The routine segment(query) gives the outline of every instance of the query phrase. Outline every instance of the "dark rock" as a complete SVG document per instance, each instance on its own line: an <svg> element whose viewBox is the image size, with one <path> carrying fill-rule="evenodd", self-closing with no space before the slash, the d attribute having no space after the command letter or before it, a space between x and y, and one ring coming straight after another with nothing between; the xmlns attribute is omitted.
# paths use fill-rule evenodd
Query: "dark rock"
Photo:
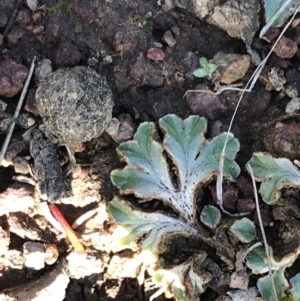
<svg viewBox="0 0 300 301"><path fill-rule="evenodd" d="M300 95L300 72L296 69L294 68L286 72L286 75L287 85L298 92L298 95Z"/></svg>
<svg viewBox="0 0 300 301"><path fill-rule="evenodd" d="M238 189L231 185L224 185L223 188L223 208L232 213L235 213L236 211L236 207L238 196Z"/></svg>
<svg viewBox="0 0 300 301"><path fill-rule="evenodd" d="M278 122L275 127L269 130L266 134L264 141L264 145L265 149L273 155L277 157L285 157L291 160L295 159L299 157L300 145L299 134L300 136L300 127L297 123L285 124Z"/></svg>
<svg viewBox="0 0 300 301"><path fill-rule="evenodd" d="M283 35L276 46L275 45L274 51L278 57L283 58L291 58L297 53L298 47L296 43L292 40L284 36Z"/></svg>
<svg viewBox="0 0 300 301"><path fill-rule="evenodd" d="M31 11L29 9L25 8L23 9L21 9L18 13L15 21L16 23L25 25L29 23L31 19Z"/></svg>
<svg viewBox="0 0 300 301"><path fill-rule="evenodd" d="M169 30L167 31L166 31L162 39L168 46L172 48L176 45L176 41L173 36L172 32Z"/></svg>
<svg viewBox="0 0 300 301"><path fill-rule="evenodd" d="M11 141L8 147L4 157L5 161L6 161L5 166L12 165L13 163L13 159L23 152L26 148L25 144L21 136L19 139L15 139Z"/></svg>
<svg viewBox="0 0 300 301"><path fill-rule="evenodd" d="M236 185L238 188L240 192L244 197L244 198L249 199L249 198L251 199L254 197L253 188L252 182L250 178L243 175L242 175L238 177L236 181Z"/></svg>
<svg viewBox="0 0 300 301"><path fill-rule="evenodd" d="M0 11L0 29L1 29L5 28L6 24L7 26L8 18L4 11Z"/></svg>
<svg viewBox="0 0 300 301"><path fill-rule="evenodd" d="M34 160L37 177L41 195L42 199L47 200L51 202L59 200L63 194L67 189L65 182L63 178L62 172L57 151L57 146L53 144L50 140L45 137L42 132L35 128L31 133L30 148L30 153Z"/></svg>
<svg viewBox="0 0 300 301"><path fill-rule="evenodd" d="M162 61L165 57L165 55L162 49L158 48L151 47L153 48L149 48L147 52L147 58L154 61Z"/></svg>
<svg viewBox="0 0 300 301"><path fill-rule="evenodd" d="M254 210L256 206L254 200L252 199L238 199L237 202L237 212L242 213L250 212Z"/></svg>
<svg viewBox="0 0 300 301"><path fill-rule="evenodd" d="M276 40L280 33L280 29L278 28L271 28L266 32L265 36L270 42L271 40L271 42Z"/></svg>
<svg viewBox="0 0 300 301"><path fill-rule="evenodd" d="M71 43L61 43L59 47L55 53L54 62L57 68L58 67L73 67L79 64L81 58L81 54L76 45L75 45Z"/></svg>
<svg viewBox="0 0 300 301"><path fill-rule="evenodd" d="M60 38L64 30L64 25L66 21L66 17L65 13L61 10L59 9L55 14L50 17L46 26L46 34L47 38L51 40L55 40Z"/></svg>
<svg viewBox="0 0 300 301"><path fill-rule="evenodd" d="M3 42L3 36L4 35L0 34L0 48L2 46Z"/></svg>
<svg viewBox="0 0 300 301"><path fill-rule="evenodd" d="M10 31L6 37L6 39L7 41L10 46L14 45L18 43L20 43L20 39L24 36L27 31L27 30L21 27L13 27Z"/></svg>
<svg viewBox="0 0 300 301"><path fill-rule="evenodd" d="M24 65L20 64L15 61L11 59L8 59L1 62L0 63L0 96L8 97L12 97L19 93L22 90L24 81L26 80L28 73L28 69Z"/></svg>
<svg viewBox="0 0 300 301"><path fill-rule="evenodd" d="M176 25L175 25L171 27L172 32L177 36L179 36L181 33L180 27Z"/></svg>
<svg viewBox="0 0 300 301"><path fill-rule="evenodd" d="M158 87L162 85L164 80L161 70L157 69L157 66L152 65L150 61L145 59L144 55L141 53L138 57L136 63L131 67L130 72L130 76L139 83L143 86L144 85L152 86L154 87Z"/></svg>
<svg viewBox="0 0 300 301"><path fill-rule="evenodd" d="M268 209L264 208L260 208L260 212L263 224L264 227L270 226L269 225L272 220L270 215ZM258 221L257 211L255 211L253 215L253 220L256 225L259 225L259 219Z"/></svg>
<svg viewBox="0 0 300 301"><path fill-rule="evenodd" d="M29 112L35 115L36 116L40 116L39 110L38 109L35 95L36 91L36 89L29 89L27 93L27 95L25 99L25 105L24 109Z"/></svg>
<svg viewBox="0 0 300 301"><path fill-rule="evenodd" d="M92 17L93 13L93 11L91 7L89 6L89 2L79 0L74 2L73 8L76 14L80 17L82 21L90 21Z"/></svg>
<svg viewBox="0 0 300 301"><path fill-rule="evenodd" d="M217 95L212 94L212 93L206 85L198 85L195 89L195 90L199 90L208 91L208 93L202 92L196 92L188 93L186 98L187 98L188 103L193 113L194 114L198 114L210 120L214 120L217 119L223 115L224 115L227 109L225 105L223 105L220 99Z"/></svg>

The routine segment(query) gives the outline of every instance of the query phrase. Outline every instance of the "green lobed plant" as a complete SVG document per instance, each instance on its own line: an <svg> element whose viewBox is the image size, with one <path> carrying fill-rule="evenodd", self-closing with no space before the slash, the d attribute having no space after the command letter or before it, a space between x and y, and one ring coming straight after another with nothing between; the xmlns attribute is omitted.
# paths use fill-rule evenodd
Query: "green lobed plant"
<svg viewBox="0 0 300 301"><path fill-rule="evenodd" d="M273 279L277 293L277 297L274 295L273 286L268 264L267 256L265 250L262 246L258 246L251 249L246 256L247 266L251 269L254 274L263 274L268 272L269 274L259 279L257 283L258 290L263 298L268 301L277 301L278 296L284 300L300 300L300 274L298 274L290 280L292 288L288 295L286 292L290 286L284 274L286 268L291 266L295 261L300 253L300 246L292 253L286 256L279 261L275 260L271 252L270 258L271 268L273 272ZM260 188L260 192L263 201L270 205L276 205L280 200L280 192L283 187L300 187L300 172L293 164L290 160L283 158L274 158L268 154L260 152L255 152L248 163L251 167L256 181L261 182Z"/></svg>
<svg viewBox="0 0 300 301"><path fill-rule="evenodd" d="M227 133L223 133L211 140L206 140L204 136L207 125L205 118L191 116L183 120L171 113L160 119L157 128L154 123L146 122L140 125L132 141L123 142L117 149L120 157L125 161L126 165L123 169L114 170L111 174L111 180L123 195L133 195L137 198L148 202L159 200L163 202L165 206L172 208L176 216L161 212L152 212L141 210L123 197L116 197L108 204L108 210L118 224L122 226L126 233L119 241L121 245L127 246L134 242L139 242L142 252L146 253L148 262L157 264L165 238L171 235L193 235L201 237L197 224L199 220L207 227L214 230L220 222L221 214L217 207L209 205L204 206L199 217L197 216L195 193L197 188L210 182L218 172L220 157ZM157 269L154 273L152 278L158 287L171 291L176 300L183 301L199 300L199 295L205 290L211 279L211 274L199 268L207 255L199 250L199 254L190 258L185 262L168 269ZM254 153L249 163L252 169L256 181L262 182L260 192L264 201L268 204L272 205L277 203L280 197L280 191L283 187L294 186L299 187L300 181L300 173L288 159L276 159L266 153ZM300 273L290 279L291 288L284 274L286 268L292 265L300 252L300 246L295 252L286 256L279 262L274 259L271 252L271 266L273 281L276 288L276 294L283 300L300 300ZM255 274L269 273L258 280L257 286L262 297L268 301L273 301L277 300L274 294L272 281L265 249L261 246L255 245L249 249L246 258L246 265ZM224 175L227 179L233 181L240 174L240 168L234 160L239 147L239 141L230 133L225 152ZM243 243L250 243L256 236L255 224L247 218L243 218L234 222L228 230Z"/></svg>
<svg viewBox="0 0 300 301"><path fill-rule="evenodd" d="M130 194L147 201L160 200L167 206L173 209L178 216L174 217L162 212L146 212L136 208L127 201L115 197L108 206L108 210L118 223L124 227L127 232L126 236L120 239L120 244L129 244L141 239L141 249L152 256L147 257L157 260L166 235L182 234L189 235L198 235L195 192L198 187L210 182L218 172L219 160L226 137L226 132L210 140L205 140L204 136L207 126L206 119L196 116L191 116L184 120L170 113L159 120L157 129L153 123L149 122L141 123L132 141L123 142L117 150L121 158L127 163L123 169L114 170L111 174L111 179L114 185L119 188L122 194ZM159 270L161 286L170 285L173 294L177 300L198 300L199 294L203 292L206 284L210 281L210 277L204 272L199 274L199 268L195 269L196 262L199 267L199 260L196 256L183 263L168 270ZM234 159L239 147L239 141L230 133L225 153L224 174L229 180L234 180L240 174L240 168ZM158 129L163 133L163 141L159 140ZM215 212L214 208L211 212Z"/></svg>

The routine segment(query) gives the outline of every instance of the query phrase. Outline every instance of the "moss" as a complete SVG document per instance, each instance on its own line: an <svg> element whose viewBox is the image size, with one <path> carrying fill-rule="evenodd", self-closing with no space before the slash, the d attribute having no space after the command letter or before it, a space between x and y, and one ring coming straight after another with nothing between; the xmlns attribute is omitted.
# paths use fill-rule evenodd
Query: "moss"
<svg viewBox="0 0 300 301"><path fill-rule="evenodd" d="M74 13L73 9L73 5L75 1L76 0L48 0L46 3L48 9L49 15L52 15L56 13L59 9L65 12L70 15Z"/></svg>

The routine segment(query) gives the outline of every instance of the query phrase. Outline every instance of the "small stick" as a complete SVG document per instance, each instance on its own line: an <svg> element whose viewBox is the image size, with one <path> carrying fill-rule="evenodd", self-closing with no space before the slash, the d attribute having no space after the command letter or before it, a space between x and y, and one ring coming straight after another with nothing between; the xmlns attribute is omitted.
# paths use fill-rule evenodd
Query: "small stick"
<svg viewBox="0 0 300 301"><path fill-rule="evenodd" d="M259 203L258 199L258 195L256 186L255 179L251 165L247 162L246 167L250 174L252 181L256 205L257 215L263 240L264 245L268 263L269 271L269 275L271 280L273 292L275 296L276 301L279 301L274 281L273 273L272 272L272 268L269 250L269 246L267 242L266 236L261 215Z"/></svg>
<svg viewBox="0 0 300 301"><path fill-rule="evenodd" d="M3 37L6 37L14 23L19 10L21 6L21 0L16 0L15 3L15 7L11 16L8 22L6 27L3 32Z"/></svg>
<svg viewBox="0 0 300 301"><path fill-rule="evenodd" d="M222 199L223 190L222 186L223 180L223 174L224 170L223 169L225 157L225 152L231 129L236 115L241 102L243 98L244 94L248 89L252 90L262 70L273 51L276 46L283 35L289 27L293 21L300 9L300 4L295 11L291 19L286 25L279 36L269 52L263 61L258 66L253 74L247 83L244 90L241 94L231 119L224 144L221 154L219 164L219 173L217 177L216 190L217 188L217 198L219 206L223 209L223 197Z"/></svg>
<svg viewBox="0 0 300 301"><path fill-rule="evenodd" d="M26 95L31 78L34 70L35 66L36 57L34 55L31 65L27 78L22 91L17 107L13 116L13 121L10 126L8 131L4 142L1 150L0 157L0 166L1 166L9 143L15 126L15 124L14 120L17 120L22 106Z"/></svg>
<svg viewBox="0 0 300 301"><path fill-rule="evenodd" d="M72 229L76 229L77 228L81 225L86 221L96 214L97 214L99 209L97 208L95 209L93 209L85 213L75 220L75 221L72 225Z"/></svg>
<svg viewBox="0 0 300 301"><path fill-rule="evenodd" d="M86 251L75 232L74 232L72 228L66 220L56 205L52 204L48 206L49 207L52 214L55 218L60 224L64 230L67 236L67 237L70 241L76 252L80 254L86 254Z"/></svg>

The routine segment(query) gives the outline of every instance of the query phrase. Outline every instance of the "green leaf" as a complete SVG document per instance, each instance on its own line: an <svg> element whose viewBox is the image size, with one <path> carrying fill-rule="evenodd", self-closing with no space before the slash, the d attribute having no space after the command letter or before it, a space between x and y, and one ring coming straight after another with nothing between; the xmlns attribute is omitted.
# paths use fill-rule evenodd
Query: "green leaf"
<svg viewBox="0 0 300 301"><path fill-rule="evenodd" d="M154 199L159 199L179 213L182 218L188 223L193 225L196 212L195 199L195 190L200 184L204 184L212 179L218 172L220 156L226 137L226 133L222 134L210 141L205 142L204 133L206 130L206 119L196 116L191 116L184 120L174 115L170 114L165 116L159 120L159 125L164 134L164 139L162 145L154 139L155 128L153 123L145 123L141 124L136 133L133 141L124 142L119 146L118 151L121 157L127 162L127 166L121 170L114 170L111 174L111 179L114 185L118 187L123 194L135 194L135 196L149 200ZM230 134L225 153L224 174L228 179L233 180L238 176L240 169L234 159L239 147L239 142ZM170 157L177 169L178 181L179 186L174 185L172 181L173 175L170 175L168 165L165 157L165 153Z"/></svg>
<svg viewBox="0 0 300 301"><path fill-rule="evenodd" d="M269 271L267 260L267 258L264 247L262 246L258 246L260 247L253 248L252 250L248 252L246 256L246 260L248 268L250 268L254 274L261 274L265 273Z"/></svg>
<svg viewBox="0 0 300 301"><path fill-rule="evenodd" d="M253 222L247 218L243 218L240 220L235 221L231 227L230 228L231 232L236 235L239 240L245 243L248 243L252 241L256 236L256 231L255 226Z"/></svg>
<svg viewBox="0 0 300 301"><path fill-rule="evenodd" d="M292 300L296 301L300 301L300 273L297 274L293 277L290 279L290 281L292 287L291 292L293 296L294 299Z"/></svg>
<svg viewBox="0 0 300 301"><path fill-rule="evenodd" d="M196 69L193 73L193 75L199 78L201 78L206 77L209 73L206 69L202 68L200 68Z"/></svg>
<svg viewBox="0 0 300 301"><path fill-rule="evenodd" d="M200 218L201 222L210 227L211 228L215 228L220 221L221 217L221 214L219 210L214 206L213 206L208 205L204 207L201 213Z"/></svg>
<svg viewBox="0 0 300 301"><path fill-rule="evenodd" d="M207 70L209 75L211 75L218 67L218 65L211 63L210 62L207 66Z"/></svg>
<svg viewBox="0 0 300 301"><path fill-rule="evenodd" d="M253 171L254 176L257 181L262 182L260 189L260 193L262 197L263 201L270 205L275 204L279 200L280 196L280 190L284 187L300 187L300 173L298 169L289 160L284 158L276 159L270 155L258 152L254 153L249 163Z"/></svg>
<svg viewBox="0 0 300 301"><path fill-rule="evenodd" d="M182 232L190 234L198 234L198 230L175 218L164 215L160 213L155 213L143 212L134 208L126 202L116 197L107 206L108 211L116 221L126 229L127 235L121 238L119 242L122 245L130 245L130 243L137 240L141 237L147 235L142 244L142 250L150 252L154 257L158 252L158 248L162 238L167 233Z"/></svg>
<svg viewBox="0 0 300 301"><path fill-rule="evenodd" d="M278 299L274 294L274 292L272 284L271 277L269 274L261 278L257 281L257 286L262 298L266 300L267 301L277 301L281 297L284 292L289 286L287 281L284 275L285 267L283 267L278 270L272 274L273 279Z"/></svg>
<svg viewBox="0 0 300 301"><path fill-rule="evenodd" d="M209 63L207 59L205 57L201 57L199 60L200 64L200 66L207 70L208 68L207 67Z"/></svg>
<svg viewBox="0 0 300 301"><path fill-rule="evenodd" d="M286 1L287 0L264 0L265 13L265 17L266 23L268 23ZM293 8L297 7L300 3L300 1L298 0L292 0L279 16L272 25L272 27L281 27L285 22L293 13Z"/></svg>

